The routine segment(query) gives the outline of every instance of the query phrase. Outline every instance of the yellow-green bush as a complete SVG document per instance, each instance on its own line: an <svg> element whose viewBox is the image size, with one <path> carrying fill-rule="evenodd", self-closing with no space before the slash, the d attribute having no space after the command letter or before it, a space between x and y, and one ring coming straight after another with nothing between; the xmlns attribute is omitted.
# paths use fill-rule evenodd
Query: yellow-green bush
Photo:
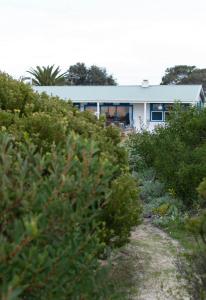
<svg viewBox="0 0 206 300"><path fill-rule="evenodd" d="M163 204L158 207L153 209L153 213L159 215L159 216L163 216L167 215L168 211L170 207L170 204L169 203L165 203Z"/></svg>

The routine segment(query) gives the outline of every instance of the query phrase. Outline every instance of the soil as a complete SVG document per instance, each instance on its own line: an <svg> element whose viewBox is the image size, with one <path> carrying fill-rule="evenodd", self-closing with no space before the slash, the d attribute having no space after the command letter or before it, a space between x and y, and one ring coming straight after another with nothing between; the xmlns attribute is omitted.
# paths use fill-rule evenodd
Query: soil
<svg viewBox="0 0 206 300"><path fill-rule="evenodd" d="M154 226L150 222L146 220L133 231L131 236L130 243L113 256L112 262L113 266L113 276L119 284L119 288L122 289L122 295L125 294L125 289L127 290L126 295L126 299L137 300L187 300L191 299L188 293L185 281L178 272L177 265L177 260L181 255L183 251L178 242L170 237L162 230Z"/></svg>

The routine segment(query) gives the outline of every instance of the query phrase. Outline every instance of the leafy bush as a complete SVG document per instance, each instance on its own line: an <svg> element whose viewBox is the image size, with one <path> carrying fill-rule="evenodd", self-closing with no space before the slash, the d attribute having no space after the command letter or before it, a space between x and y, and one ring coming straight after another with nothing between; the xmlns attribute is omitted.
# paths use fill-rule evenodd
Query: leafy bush
<svg viewBox="0 0 206 300"><path fill-rule="evenodd" d="M185 226L188 233L193 236L193 247L190 252L186 254L186 262L185 266L180 265L180 269L184 269L183 272L188 283L194 300L198 299L204 300L206 296L206 211L201 208L197 214L187 219ZM197 189L199 195L205 203L206 197L206 183L205 185L206 180L204 179L200 184Z"/></svg>
<svg viewBox="0 0 206 300"><path fill-rule="evenodd" d="M56 97L50 97L45 94L34 93L29 86L14 80L7 75L0 73L0 197L1 201L0 220L0 288L1 298L5 300L22 299L108 299L109 285L98 260L100 254L105 252L108 246L114 246L121 245L127 241L132 227L139 223L140 207L138 200L137 182L129 174L129 170L127 154L121 143L120 132L117 128L109 127L105 128L103 120L98 120L89 112L80 112L69 102L62 101ZM113 294L109 294L111 300Z"/></svg>
<svg viewBox="0 0 206 300"><path fill-rule="evenodd" d="M139 201L137 186L137 182L129 175L123 175L112 182L112 192L110 196L108 205L105 208L103 216L103 220L106 222L106 226L107 230L105 235L107 240L108 238L112 239L114 244L120 246L127 242L131 228L136 225L140 222L141 207ZM129 185L130 189L127 189ZM124 226L121 225L124 224Z"/></svg>
<svg viewBox="0 0 206 300"><path fill-rule="evenodd" d="M140 163L149 168L153 167L159 180L165 183L167 189L172 189L177 197L182 199L188 207L192 206L198 197L196 189L206 172L206 164L205 160L206 150L206 145L205 141L206 135L205 131L206 125L206 109L190 108L183 110L178 105L171 115L168 122L165 127L158 127L152 133L146 132L135 134L130 137L130 145L133 149L133 153L137 153L143 161ZM141 170L139 163L138 162L136 169Z"/></svg>
<svg viewBox="0 0 206 300"><path fill-rule="evenodd" d="M199 185L197 189L198 195L199 193L200 201L201 206L205 207L206 201L206 178L203 179L203 180Z"/></svg>
<svg viewBox="0 0 206 300"><path fill-rule="evenodd" d="M169 203L164 203L162 204L158 207L153 209L153 212L158 215L160 216L164 216L167 215L168 211L169 211L170 205Z"/></svg>
<svg viewBox="0 0 206 300"><path fill-rule="evenodd" d="M19 82L13 79L9 75L0 72L0 109L5 110L9 110L13 112L17 110L21 116L25 111L25 106L32 102L34 92L33 94L31 87L28 86L21 82Z"/></svg>
<svg viewBox="0 0 206 300"><path fill-rule="evenodd" d="M44 155L36 153L34 145L15 145L15 141L7 136L0 135L0 156L1 166L0 170L1 226L0 237L1 261L0 265L1 299L16 299L18 295L27 299L77 299L81 298L88 299L100 297L100 293L104 294L98 278L98 266L97 255L105 246L100 239L100 218L105 201L110 192L109 184L113 173L113 168L107 160L99 157L96 145L77 137L68 139L65 150L54 148L50 154Z"/></svg>

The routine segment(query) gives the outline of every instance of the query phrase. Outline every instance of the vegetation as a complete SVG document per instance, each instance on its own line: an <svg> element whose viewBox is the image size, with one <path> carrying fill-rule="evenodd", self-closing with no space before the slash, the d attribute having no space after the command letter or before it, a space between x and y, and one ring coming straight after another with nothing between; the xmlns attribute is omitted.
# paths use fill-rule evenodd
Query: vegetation
<svg viewBox="0 0 206 300"><path fill-rule="evenodd" d="M32 80L32 84L34 85L41 86L63 85L65 81L65 74L67 73L61 73L60 67L58 66L55 70L53 65L45 67L36 66L36 69L31 69L30 71L26 71L33 76Z"/></svg>
<svg viewBox="0 0 206 300"><path fill-rule="evenodd" d="M139 155L143 158L144 166L154 168L159 179L165 183L167 189L169 189L179 198L183 201L186 206L191 206L196 202L198 195L196 188L199 185L206 173L205 154L206 147L205 138L206 110L195 108L190 108L186 109L177 104L176 109L170 114L170 118L166 127L158 127L153 133L145 132L133 136L132 141L134 146L138 151Z"/></svg>
<svg viewBox="0 0 206 300"><path fill-rule="evenodd" d="M95 65L91 65L88 69L84 63L76 63L75 65L71 65L68 70L67 83L67 84L82 85L115 85L117 84L115 80L112 75L108 75L108 74L105 68L102 68Z"/></svg>
<svg viewBox="0 0 206 300"><path fill-rule="evenodd" d="M88 68L84 63L78 63L74 65L71 65L67 71L63 73L61 72L60 67L54 68L54 65L48 66L36 66L36 68L31 68L31 70L27 71L32 77L32 84L39 86L50 86L55 85L53 86L64 85L115 85L117 84L115 80L112 75L108 75L106 69L93 65ZM23 79L29 79L27 78L23 78Z"/></svg>
<svg viewBox="0 0 206 300"><path fill-rule="evenodd" d="M170 233L174 238L178 238L188 251L185 256L186 261L181 258L179 264L180 271L184 274L187 281L189 282L188 287L194 299L205 299L206 295L206 271L205 267L206 263L206 215L205 211L206 195L206 181L205 177L206 171L205 153L206 145L205 133L206 119L206 109L200 109L197 107L192 107L184 109L178 104L172 113L165 127L156 128L152 133L146 132L138 133L130 136L128 146L130 153L130 165L133 172L138 177L141 191L140 196L144 204L144 217L150 217L155 224L162 227Z"/></svg>
<svg viewBox="0 0 206 300"><path fill-rule="evenodd" d="M138 197L137 183L129 173L127 154L121 144L120 133L117 128L105 127L103 119L98 120L90 112L79 112L70 102L66 102L55 97L50 97L43 93L39 94L33 92L31 87L15 80L6 74L0 73L0 196L1 200L0 221L0 294L3 300L21 299L113 299L115 294L107 277L106 268L101 267L100 260L108 252L108 248L119 246L127 242L129 237L132 226L138 224L140 219L140 205Z"/></svg>
<svg viewBox="0 0 206 300"><path fill-rule="evenodd" d="M162 78L162 80L161 84L165 85L170 84L201 84L203 85L203 89L206 90L206 69L199 69L194 66L182 65L179 65L166 69L165 74Z"/></svg>

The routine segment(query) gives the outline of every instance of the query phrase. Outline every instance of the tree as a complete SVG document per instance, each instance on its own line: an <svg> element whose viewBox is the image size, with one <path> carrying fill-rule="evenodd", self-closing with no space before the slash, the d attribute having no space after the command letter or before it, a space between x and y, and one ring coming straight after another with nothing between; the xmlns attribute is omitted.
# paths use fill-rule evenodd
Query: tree
<svg viewBox="0 0 206 300"><path fill-rule="evenodd" d="M175 84L182 84L182 82L186 77L187 79L196 68L195 66L179 65L169 68L166 69L165 74L162 78L162 82L161 83L162 85Z"/></svg>
<svg viewBox="0 0 206 300"><path fill-rule="evenodd" d="M206 69L199 69L195 66L179 65L174 67L166 69L165 74L162 78L162 82L161 83L162 85L175 84L202 84L203 86L204 91L206 92Z"/></svg>
<svg viewBox="0 0 206 300"><path fill-rule="evenodd" d="M43 67L37 66L36 65L36 69L32 69L26 72L30 73L33 77L32 80L32 84L40 86L45 86L60 85L64 85L65 83L65 76L67 72L63 73L62 74L59 66L55 69L54 70L54 65L49 66L49 64L47 67L41 66Z"/></svg>
<svg viewBox="0 0 206 300"><path fill-rule="evenodd" d="M99 68L98 66L94 65L92 65L88 70L88 72L87 81L89 85L116 85L116 83L112 75L108 75L106 69L104 68Z"/></svg>
<svg viewBox="0 0 206 300"><path fill-rule="evenodd" d="M108 74L105 68L102 68L95 65L90 66L88 69L84 63L76 63L76 64L69 67L68 72L67 80L67 84L72 85L115 85L117 84L115 80L112 75L108 75Z"/></svg>
<svg viewBox="0 0 206 300"><path fill-rule="evenodd" d="M182 83L185 84L202 84L203 86L204 91L206 91L206 69L195 69L190 75L182 80Z"/></svg>
<svg viewBox="0 0 206 300"><path fill-rule="evenodd" d="M72 65L69 67L67 79L69 84L73 85L84 85L86 84L87 76L88 71L86 65L83 63L78 63L74 65Z"/></svg>

